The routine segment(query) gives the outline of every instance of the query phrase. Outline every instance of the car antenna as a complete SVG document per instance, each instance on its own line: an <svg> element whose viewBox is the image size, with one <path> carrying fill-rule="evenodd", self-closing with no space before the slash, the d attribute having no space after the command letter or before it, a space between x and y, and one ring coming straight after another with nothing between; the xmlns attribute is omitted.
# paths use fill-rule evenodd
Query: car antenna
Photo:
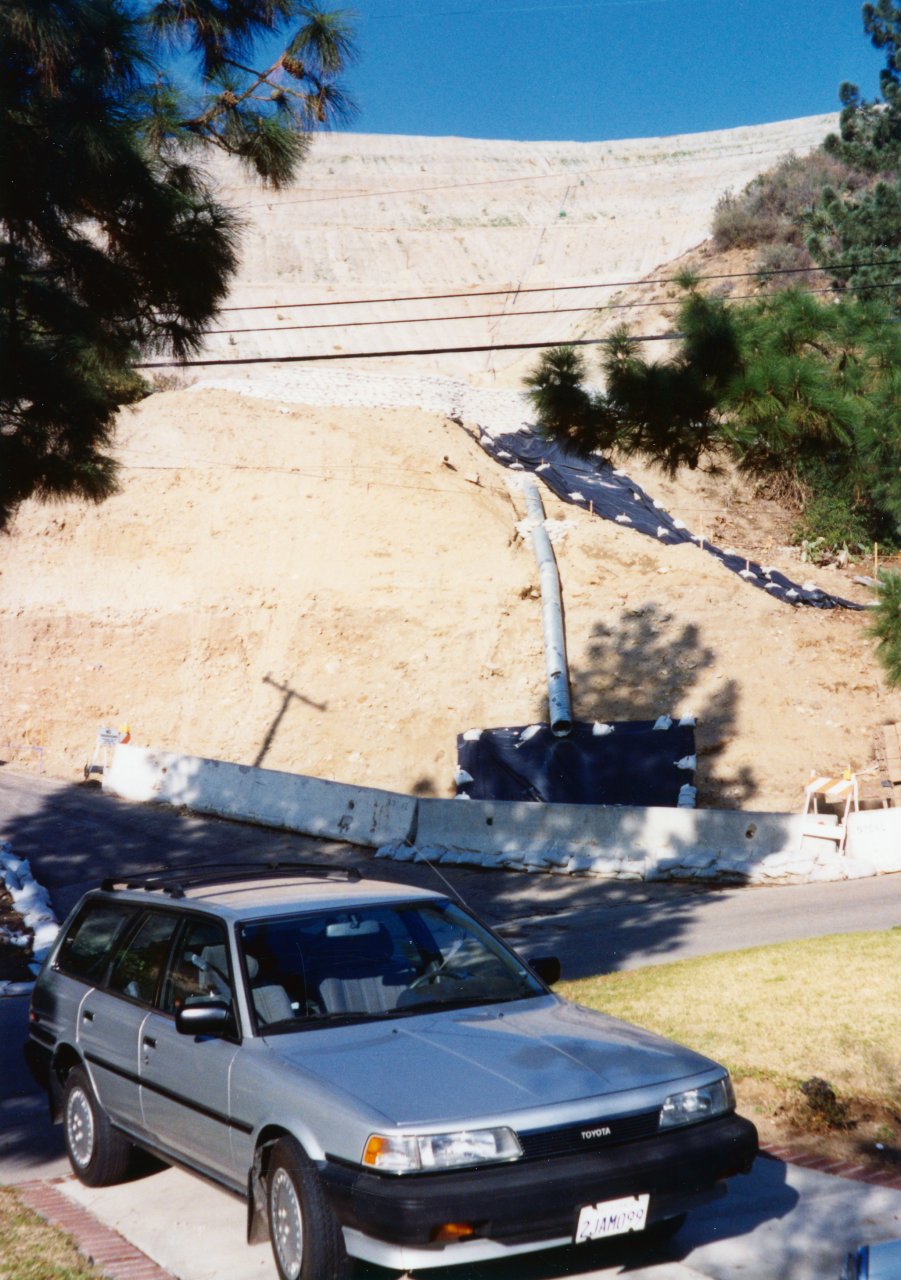
<svg viewBox="0 0 901 1280"><path fill-rule="evenodd" d="M424 862L447 887L456 899L457 898L461 905L469 911L473 911L469 904L458 890L444 874L440 870L436 863L429 859L421 849L417 849L417 860Z"/></svg>

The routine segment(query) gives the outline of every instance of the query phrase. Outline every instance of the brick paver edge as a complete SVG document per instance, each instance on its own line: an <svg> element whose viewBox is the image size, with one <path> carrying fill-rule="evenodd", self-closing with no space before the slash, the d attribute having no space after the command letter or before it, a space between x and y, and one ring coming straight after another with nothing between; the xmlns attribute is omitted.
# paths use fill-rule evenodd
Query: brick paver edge
<svg viewBox="0 0 901 1280"><path fill-rule="evenodd" d="M80 1253L110 1280L175 1280L171 1275L119 1233L103 1224L88 1210L63 1194L52 1181L34 1181L17 1185L16 1190L23 1203L51 1224L63 1230L72 1237Z"/></svg>
<svg viewBox="0 0 901 1280"><path fill-rule="evenodd" d="M901 1190L901 1173L895 1173L889 1170L875 1170L851 1161L839 1160L826 1156L816 1156L783 1144L773 1144L761 1143L760 1148L761 1155L805 1168L854 1181L886 1187L890 1189Z"/></svg>

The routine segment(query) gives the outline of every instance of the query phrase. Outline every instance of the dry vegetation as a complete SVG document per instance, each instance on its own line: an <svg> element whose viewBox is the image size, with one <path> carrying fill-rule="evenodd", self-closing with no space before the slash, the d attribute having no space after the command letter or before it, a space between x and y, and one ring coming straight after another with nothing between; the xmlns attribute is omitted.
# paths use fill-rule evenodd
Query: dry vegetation
<svg viewBox="0 0 901 1280"><path fill-rule="evenodd" d="M23 1207L12 1188L0 1187L0 1280L96 1280L102 1274L83 1258L68 1235L47 1223L35 1213Z"/></svg>

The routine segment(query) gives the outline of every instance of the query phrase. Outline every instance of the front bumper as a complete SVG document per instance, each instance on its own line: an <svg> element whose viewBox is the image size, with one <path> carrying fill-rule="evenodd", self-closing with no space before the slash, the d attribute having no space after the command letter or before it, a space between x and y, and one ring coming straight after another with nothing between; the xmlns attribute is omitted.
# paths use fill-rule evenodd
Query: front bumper
<svg viewBox="0 0 901 1280"><path fill-rule="evenodd" d="M723 1179L749 1170L759 1149L756 1128L741 1117L732 1115L604 1150L437 1174L397 1176L379 1175L331 1160L319 1169L332 1206L342 1225L365 1236L399 1246L428 1247L441 1223L472 1223L475 1239L496 1241L500 1246L523 1246L572 1240L580 1207L627 1195L650 1194L649 1224L687 1209L707 1199Z"/></svg>

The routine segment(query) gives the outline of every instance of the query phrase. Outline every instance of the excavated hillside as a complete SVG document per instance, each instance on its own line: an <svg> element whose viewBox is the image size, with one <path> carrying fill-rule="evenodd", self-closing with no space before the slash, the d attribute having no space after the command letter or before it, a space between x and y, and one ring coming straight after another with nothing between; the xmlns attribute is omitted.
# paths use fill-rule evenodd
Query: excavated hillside
<svg viewBox="0 0 901 1280"><path fill-rule="evenodd" d="M520 504L509 473L490 460L473 438L474 429L511 430L528 415L520 395L503 387L512 365L492 374L408 359L334 367L288 364L208 369L197 383L160 391L120 417L117 448L123 467L121 493L99 508L25 505L3 547L0 580L0 759L72 779L80 777L100 725L129 725L133 742L424 794L452 794L456 735L469 728L531 723L544 715L545 689L538 578L531 547L516 531ZM599 520L546 494L563 586L575 712L580 720L646 719L667 711L698 716L698 804L759 809L796 808L808 773L869 764L875 726L901 717L901 700L883 687L862 613L792 608L729 573L696 546L666 547L623 526ZM630 475L694 531L834 593L867 601L850 573L802 566L789 546L792 513L752 496L736 478L693 474L668 482L630 463ZM297 261L321 257L332 278L320 290L380 294L392 272L375 252L348 265L340 254L366 242L359 226L347 240L320 244L315 235ZM252 279L273 297L290 282L296 302L316 292L290 265L292 247L262 228L252 241L236 298L245 306ZM390 156L407 153L397 139L385 140L385 165L376 166L376 139L362 139L358 168L346 161L346 186L403 187L409 175L393 173ZM397 276L396 294L458 285L466 270L446 266L441 234L414 274ZM669 241L642 245L645 272L704 239L707 212ZM726 135L711 135L705 209L724 185L738 185ZM458 150L493 148L496 183L524 158L513 144L454 143ZM512 279L499 236L484 279ZM427 183L438 185L419 140L407 140ZM645 176L649 200L662 207L672 194ZM612 277L599 249L591 270ZM422 331L411 323L405 342L420 344ZM269 342L257 333L235 343ZM665 323L666 288L656 322ZM339 140L350 157L356 140ZM693 165L704 149L693 139ZM569 316L567 333L585 320Z"/></svg>

